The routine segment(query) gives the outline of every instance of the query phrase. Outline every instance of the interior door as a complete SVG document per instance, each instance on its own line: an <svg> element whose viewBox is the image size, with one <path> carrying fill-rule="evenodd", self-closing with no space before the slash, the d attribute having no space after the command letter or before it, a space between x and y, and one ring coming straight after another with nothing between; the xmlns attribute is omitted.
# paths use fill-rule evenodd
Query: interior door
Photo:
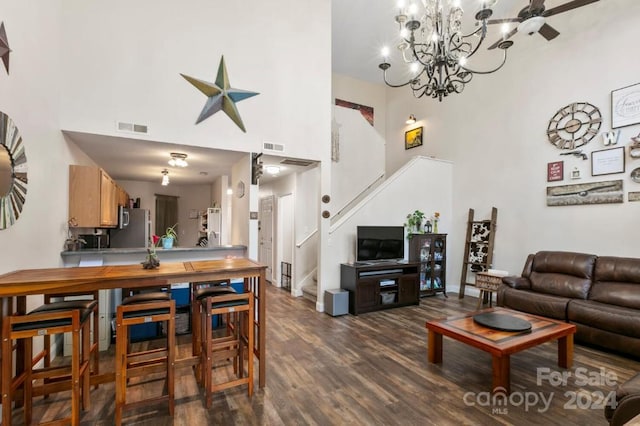
<svg viewBox="0 0 640 426"><path fill-rule="evenodd" d="M271 196L260 199L259 216L260 220L259 225L259 262L260 262L267 266L265 273L266 275L266 279L273 283L273 226L274 216L273 212L274 200L274 196Z"/></svg>

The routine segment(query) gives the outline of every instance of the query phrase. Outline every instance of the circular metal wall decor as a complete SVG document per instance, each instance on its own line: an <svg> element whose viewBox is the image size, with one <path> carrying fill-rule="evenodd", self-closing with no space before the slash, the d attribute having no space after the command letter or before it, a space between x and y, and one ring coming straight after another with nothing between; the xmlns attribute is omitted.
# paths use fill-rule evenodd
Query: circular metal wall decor
<svg viewBox="0 0 640 426"><path fill-rule="evenodd" d="M5 229L12 225L17 220L21 213L25 202L27 190L27 161L23 141L18 129L11 118L0 111L0 230Z"/></svg>
<svg viewBox="0 0 640 426"><path fill-rule="evenodd" d="M329 203L330 201L330 196L328 195L323 195L321 199L323 203Z"/></svg>
<svg viewBox="0 0 640 426"><path fill-rule="evenodd" d="M550 142L559 149L574 149L584 145L594 138L597 134L602 124L602 117L598 108L591 104L586 102L575 102L560 109L551 119L548 126L547 133Z"/></svg>
<svg viewBox="0 0 640 426"><path fill-rule="evenodd" d="M326 210L325 209L322 213L322 217L325 218L325 219L330 217L330 212Z"/></svg>

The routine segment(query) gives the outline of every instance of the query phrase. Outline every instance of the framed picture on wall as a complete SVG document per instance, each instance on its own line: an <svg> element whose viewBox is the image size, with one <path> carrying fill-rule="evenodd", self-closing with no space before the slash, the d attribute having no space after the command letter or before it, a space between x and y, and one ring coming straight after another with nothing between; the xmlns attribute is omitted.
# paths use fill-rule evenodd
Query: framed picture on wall
<svg viewBox="0 0 640 426"><path fill-rule="evenodd" d="M640 123L640 83L611 91L611 103L612 125L613 129L621 127L628 126Z"/></svg>
<svg viewBox="0 0 640 426"><path fill-rule="evenodd" d="M625 169L625 152L624 147L595 151L591 153L592 176L620 173L624 173Z"/></svg>
<svg viewBox="0 0 640 426"><path fill-rule="evenodd" d="M549 182L558 181L562 181L564 178L563 161L552 162L548 163L547 168L547 181Z"/></svg>
<svg viewBox="0 0 640 426"><path fill-rule="evenodd" d="M419 127L405 132L405 148L406 150L420 146L423 144L423 127Z"/></svg>

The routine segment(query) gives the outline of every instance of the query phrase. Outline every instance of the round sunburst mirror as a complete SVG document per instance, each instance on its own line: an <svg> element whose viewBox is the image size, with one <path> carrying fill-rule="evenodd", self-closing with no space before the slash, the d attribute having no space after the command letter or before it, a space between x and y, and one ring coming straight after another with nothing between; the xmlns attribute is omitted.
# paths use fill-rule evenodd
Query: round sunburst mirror
<svg viewBox="0 0 640 426"><path fill-rule="evenodd" d="M5 229L14 224L21 214L26 199L27 187L27 161L23 141L18 129L11 118L0 111L0 230Z"/></svg>

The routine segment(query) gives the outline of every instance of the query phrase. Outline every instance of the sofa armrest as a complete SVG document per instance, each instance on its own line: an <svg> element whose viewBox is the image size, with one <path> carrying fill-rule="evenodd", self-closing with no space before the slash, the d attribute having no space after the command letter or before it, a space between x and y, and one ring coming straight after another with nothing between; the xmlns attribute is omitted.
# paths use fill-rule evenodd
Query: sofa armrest
<svg viewBox="0 0 640 426"><path fill-rule="evenodd" d="M515 276L507 276L502 278L502 282L508 286L515 289L531 289L531 283L528 278L521 277Z"/></svg>

